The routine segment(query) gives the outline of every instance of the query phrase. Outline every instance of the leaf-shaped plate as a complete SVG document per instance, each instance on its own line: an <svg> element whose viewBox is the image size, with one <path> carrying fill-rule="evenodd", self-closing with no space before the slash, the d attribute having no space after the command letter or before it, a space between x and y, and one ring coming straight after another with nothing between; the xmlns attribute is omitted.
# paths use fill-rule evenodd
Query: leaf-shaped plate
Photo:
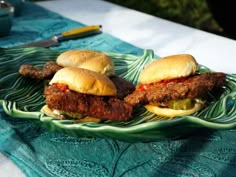
<svg viewBox="0 0 236 177"><path fill-rule="evenodd" d="M38 66L43 66L46 61L54 60L61 52L48 49L38 48L24 48L20 49L0 49L0 103L7 114L13 117L27 119L36 119L52 131L61 131L76 136L107 137L127 141L146 141L164 138L175 138L183 135L197 128L224 129L231 129L236 127L236 74L227 74L227 82L221 92L209 93L210 99L207 104L206 108L194 114L187 116L182 116L171 119L157 116L147 111L142 107L135 109L134 118L128 122L105 121L101 123L79 123L73 120L61 120L51 117L46 116L40 112L41 107L45 104L45 100L43 96L44 82L25 78L18 74L18 70L19 66L25 63L29 63ZM108 55L113 59L115 66L115 73L120 76L136 84L140 73L144 66L154 60L154 55L152 50L145 50L142 56L138 56L127 54L123 54L99 51ZM200 66L200 72L211 71L208 67Z"/></svg>

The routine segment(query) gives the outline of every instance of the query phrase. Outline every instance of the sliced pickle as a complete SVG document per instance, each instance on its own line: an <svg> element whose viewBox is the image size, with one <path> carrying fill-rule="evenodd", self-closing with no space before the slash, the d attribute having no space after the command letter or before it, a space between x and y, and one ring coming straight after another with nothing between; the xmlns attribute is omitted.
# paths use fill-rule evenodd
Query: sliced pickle
<svg viewBox="0 0 236 177"><path fill-rule="evenodd" d="M78 122L94 122L98 123L101 122L101 119L95 117L87 116L84 115L79 113L68 112L64 112L62 113L65 118L68 119L73 119L77 121Z"/></svg>
<svg viewBox="0 0 236 177"><path fill-rule="evenodd" d="M85 115L79 113L67 112L62 112L62 115L67 118L72 119L81 119L85 117Z"/></svg>
<svg viewBox="0 0 236 177"><path fill-rule="evenodd" d="M194 107L194 101L191 99L183 99L181 100L172 100L168 102L168 107L172 109L179 110L185 110L190 109Z"/></svg>

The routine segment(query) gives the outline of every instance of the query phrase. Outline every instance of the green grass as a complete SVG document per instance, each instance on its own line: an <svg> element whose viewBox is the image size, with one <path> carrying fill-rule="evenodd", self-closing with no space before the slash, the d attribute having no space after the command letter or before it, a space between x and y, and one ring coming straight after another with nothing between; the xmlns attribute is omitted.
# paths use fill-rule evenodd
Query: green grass
<svg viewBox="0 0 236 177"><path fill-rule="evenodd" d="M132 9L133 9L149 14L182 24L213 33L220 34L221 36L222 30L220 26L219 26L212 16L212 15L205 0L106 0Z"/></svg>

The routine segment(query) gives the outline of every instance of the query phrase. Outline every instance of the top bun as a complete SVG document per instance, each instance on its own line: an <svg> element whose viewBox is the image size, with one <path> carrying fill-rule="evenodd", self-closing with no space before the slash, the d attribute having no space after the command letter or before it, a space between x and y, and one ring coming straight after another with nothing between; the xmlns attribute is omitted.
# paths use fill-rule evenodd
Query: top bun
<svg viewBox="0 0 236 177"><path fill-rule="evenodd" d="M51 85L54 83L59 83L66 84L69 88L71 90L82 93L87 94L89 94L101 96L115 96L117 95L117 91L115 86L111 80L106 76L102 74L89 70L81 68L73 67L65 67L56 72L56 73L52 79L49 84Z"/></svg>
<svg viewBox="0 0 236 177"><path fill-rule="evenodd" d="M177 55L173 55L161 58L152 62L145 67L140 74L139 78L139 82L145 84L162 81L163 80L173 79L177 78L184 77L194 74L198 69L198 65L196 61L192 55L186 54L181 54Z"/></svg>
<svg viewBox="0 0 236 177"><path fill-rule="evenodd" d="M88 50L70 50L65 52L64 52L58 56L57 61L56 59L57 64L63 67L67 67L71 66L88 69L105 75L109 76L114 74L114 65L112 59L108 56L104 54L101 53Z"/></svg>

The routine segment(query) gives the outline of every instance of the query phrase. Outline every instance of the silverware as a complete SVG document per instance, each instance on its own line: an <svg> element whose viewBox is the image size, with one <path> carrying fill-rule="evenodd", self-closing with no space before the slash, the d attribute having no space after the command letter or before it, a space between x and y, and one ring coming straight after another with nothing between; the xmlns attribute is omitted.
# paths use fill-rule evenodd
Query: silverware
<svg viewBox="0 0 236 177"><path fill-rule="evenodd" d="M51 38L25 44L13 47L14 48L31 47L45 47L45 48L59 45L61 43L59 42L65 41L71 39L73 39L85 37L87 36L101 33L101 30L102 26L100 25L93 25L91 26L87 26L70 30L53 36Z"/></svg>

